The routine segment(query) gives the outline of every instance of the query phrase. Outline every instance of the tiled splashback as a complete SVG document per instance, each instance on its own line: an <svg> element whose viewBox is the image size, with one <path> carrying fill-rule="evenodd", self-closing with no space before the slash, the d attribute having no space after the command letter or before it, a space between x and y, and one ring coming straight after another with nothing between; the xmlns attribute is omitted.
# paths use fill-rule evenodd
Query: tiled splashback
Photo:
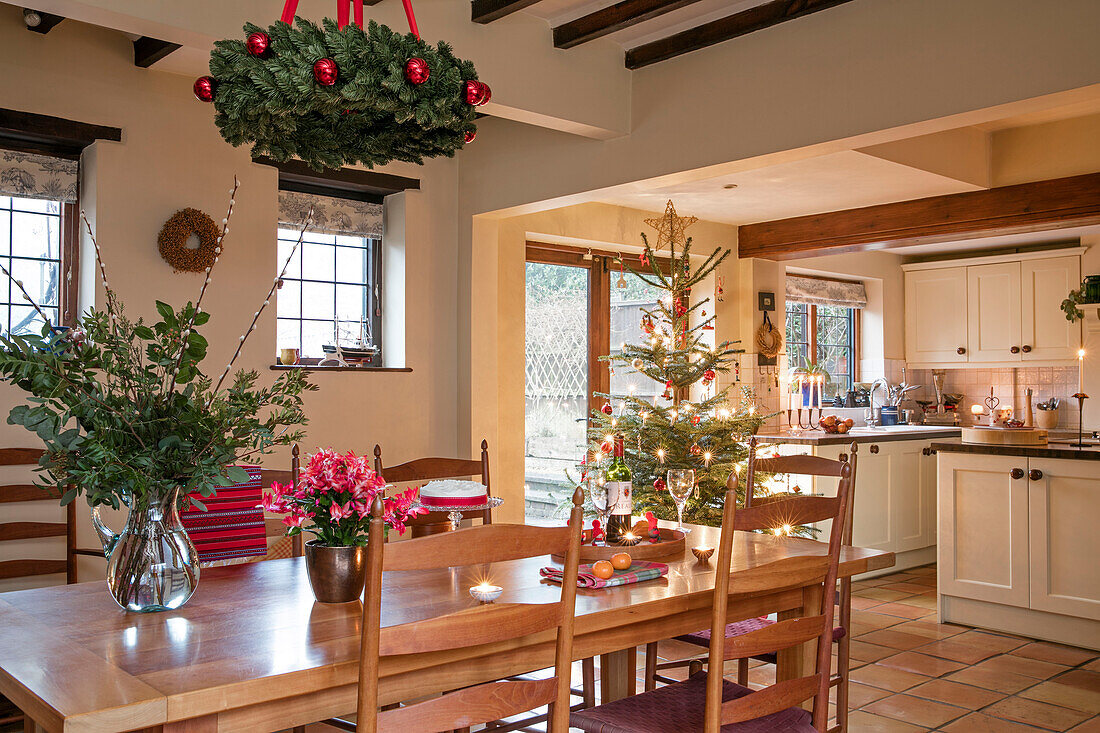
<svg viewBox="0 0 1100 733"><path fill-rule="evenodd" d="M1071 396L1077 392L1078 369L1072 367L1022 367L1001 369L975 368L946 370L944 392L964 394L959 410L962 424L973 424L970 405L979 404L989 395L990 386L994 388L994 396L1000 400L1000 407L1012 406L1016 417L1023 419L1026 408L1025 390L1029 387L1033 389L1032 405L1056 396L1062 401L1059 410L1059 428L1066 429L1076 428L1078 416L1077 403ZM911 369L906 374L908 382L923 385L921 390L910 393L914 400L935 400L935 391L932 385L932 371L925 369Z"/></svg>

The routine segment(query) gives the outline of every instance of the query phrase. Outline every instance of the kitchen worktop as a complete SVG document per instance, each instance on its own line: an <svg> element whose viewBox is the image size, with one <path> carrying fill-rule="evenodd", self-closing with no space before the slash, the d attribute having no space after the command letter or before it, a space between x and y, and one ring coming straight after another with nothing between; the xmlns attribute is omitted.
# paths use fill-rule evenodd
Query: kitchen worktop
<svg viewBox="0 0 1100 733"><path fill-rule="evenodd" d="M845 434L831 434L820 431L807 431L797 434L786 431L772 431L756 434L758 441L764 443L780 443L823 446L834 445L847 445L853 443L873 443L950 438L959 437L962 428L946 426L904 425L881 428L855 427Z"/></svg>
<svg viewBox="0 0 1100 733"><path fill-rule="evenodd" d="M1092 446L1081 449L1065 444L1051 443L1045 446L986 445L982 444L933 442L930 447L937 451L989 455L1021 456L1026 457L1089 460L1100 460L1100 446Z"/></svg>

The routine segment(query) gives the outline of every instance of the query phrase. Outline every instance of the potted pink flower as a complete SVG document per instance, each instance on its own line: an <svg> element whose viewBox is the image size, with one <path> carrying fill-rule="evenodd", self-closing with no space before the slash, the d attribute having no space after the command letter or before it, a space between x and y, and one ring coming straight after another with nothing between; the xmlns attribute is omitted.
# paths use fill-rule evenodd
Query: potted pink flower
<svg viewBox="0 0 1100 733"><path fill-rule="evenodd" d="M403 534L408 520L428 511L418 505L416 489L410 489L391 497L384 497L385 479L372 469L367 458L350 453L340 454L330 449L321 449L310 457L299 475L298 487L272 482L271 493L263 494L262 507L267 511L282 514L288 537L308 532L316 537L305 543L306 568L312 589L318 601L326 603L343 603L358 599L364 586L366 553L365 546L369 537L372 504L377 496L383 495L383 515L386 531L392 528Z"/></svg>

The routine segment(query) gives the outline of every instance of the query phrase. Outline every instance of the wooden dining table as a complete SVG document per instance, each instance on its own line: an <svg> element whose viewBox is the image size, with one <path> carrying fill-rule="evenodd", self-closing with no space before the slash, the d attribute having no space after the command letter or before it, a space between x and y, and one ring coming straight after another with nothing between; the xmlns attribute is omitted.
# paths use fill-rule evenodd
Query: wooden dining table
<svg viewBox="0 0 1100 733"><path fill-rule="evenodd" d="M40 730L71 733L277 731L355 711L361 604L325 605L314 601L301 557L204 570L195 596L180 610L148 614L125 613L112 601L102 581L0 594L0 691L33 719ZM600 657L604 700L615 699L634 692L634 651L639 645L708 627L714 576L713 564L700 564L688 550L670 559L668 577L630 585L577 592L574 658ZM393 703L553 666L554 642L551 631L491 645L381 659L380 704ZM382 622L386 627L475 606L467 590L485 579L505 588L499 601L548 602L558 599L561 588L540 578L539 569L552 561L546 557L482 566L458 567L439 571L387 572L383 579ZM738 532L734 542L733 572L792 556L826 554L827 545L813 540ZM783 589L730 603L730 621L775 613L787 617L820 600L810 590ZM845 547L839 568L842 577L893 566L893 553ZM813 657L796 648L779 655L777 676L783 680L800 674ZM717 546L719 530L694 526L686 544Z"/></svg>

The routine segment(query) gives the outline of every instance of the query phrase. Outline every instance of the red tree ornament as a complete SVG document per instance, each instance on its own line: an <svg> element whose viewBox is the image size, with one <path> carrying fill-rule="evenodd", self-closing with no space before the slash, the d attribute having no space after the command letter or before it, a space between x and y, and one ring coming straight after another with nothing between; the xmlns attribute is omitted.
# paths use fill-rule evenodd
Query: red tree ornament
<svg viewBox="0 0 1100 733"><path fill-rule="evenodd" d="M258 31L250 34L246 41L246 47L250 55L257 57L262 57L268 53L270 46L270 37L264 32Z"/></svg>
<svg viewBox="0 0 1100 733"><path fill-rule="evenodd" d="M476 131L468 130L463 133L464 143L470 143L475 140L477 135Z"/></svg>
<svg viewBox="0 0 1100 733"><path fill-rule="evenodd" d="M666 483L664 479L657 477L653 482L654 489L658 491L664 491L666 488Z"/></svg>
<svg viewBox="0 0 1100 733"><path fill-rule="evenodd" d="M604 441L600 447L602 452L606 454L611 452L613 448L612 443L608 441Z"/></svg>
<svg viewBox="0 0 1100 733"><path fill-rule="evenodd" d="M215 80L209 76L204 76L197 79L194 84L193 89L196 98L204 102L212 102L214 98L216 86Z"/></svg>
<svg viewBox="0 0 1100 733"><path fill-rule="evenodd" d="M405 67L405 73L408 80L415 85L420 85L424 83L429 79L430 71L428 64L423 58L415 57L408 60Z"/></svg>
<svg viewBox="0 0 1100 733"><path fill-rule="evenodd" d="M713 369L707 369L703 374L704 379L711 381L715 380L716 374Z"/></svg>
<svg viewBox="0 0 1100 733"><path fill-rule="evenodd" d="M693 426L698 426L701 421L701 416L695 413L690 419L690 421Z"/></svg>
<svg viewBox="0 0 1100 733"><path fill-rule="evenodd" d="M689 450L692 455L701 455L702 451L701 447L697 444L693 444Z"/></svg>
<svg viewBox="0 0 1100 733"><path fill-rule="evenodd" d="M613 408L610 403L606 403L601 407L601 411L606 415L611 415L613 412Z"/></svg>
<svg viewBox="0 0 1100 733"><path fill-rule="evenodd" d="M488 85L477 80L468 80L465 86L465 95L467 103L473 106L481 106L487 103L491 98L491 90Z"/></svg>
<svg viewBox="0 0 1100 733"><path fill-rule="evenodd" d="M335 84L338 77L338 68L335 62L329 58L323 58L316 61L313 67L313 73L315 78L318 83L324 86L331 86Z"/></svg>

